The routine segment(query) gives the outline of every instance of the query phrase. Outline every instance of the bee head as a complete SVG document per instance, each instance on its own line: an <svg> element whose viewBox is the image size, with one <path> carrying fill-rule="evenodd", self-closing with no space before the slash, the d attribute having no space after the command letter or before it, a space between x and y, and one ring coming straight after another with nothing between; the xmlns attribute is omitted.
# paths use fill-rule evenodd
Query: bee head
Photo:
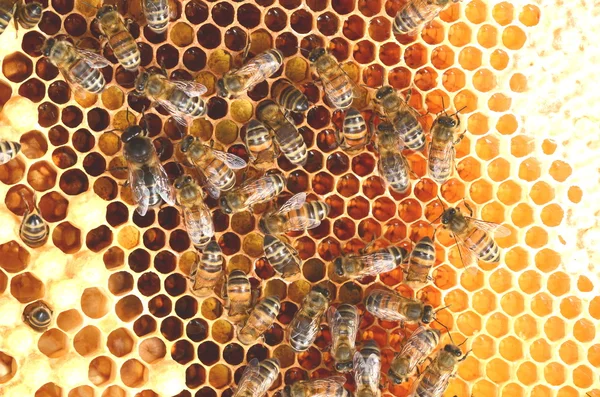
<svg viewBox="0 0 600 397"><path fill-rule="evenodd" d="M48 38L44 43L41 49L43 55L47 57L51 55L50 54L57 40L53 38Z"/></svg>
<svg viewBox="0 0 600 397"><path fill-rule="evenodd" d="M141 71L135 81L135 90L139 93L141 93L145 91L149 77L150 77L149 73L146 71Z"/></svg>
<svg viewBox="0 0 600 397"><path fill-rule="evenodd" d="M223 78L222 78L217 81L216 86L217 95L222 98L224 98L228 96L228 91L226 87L225 88L225 83Z"/></svg>
<svg viewBox="0 0 600 397"><path fill-rule="evenodd" d="M195 139L192 135L188 135L181 141L180 145L180 149L182 153L186 153L187 152L194 141Z"/></svg>
<svg viewBox="0 0 600 397"><path fill-rule="evenodd" d="M432 322L434 317L433 307L430 305L425 305L423 311L421 322L425 324L428 324Z"/></svg>
<svg viewBox="0 0 600 397"><path fill-rule="evenodd" d="M446 210L445 210L442 216L441 220L442 224L447 225L453 219L457 212L458 211L454 208L450 208Z"/></svg>
<svg viewBox="0 0 600 397"><path fill-rule="evenodd" d="M380 100L393 93L394 91L394 89L390 86L385 86L381 88L376 92L376 99Z"/></svg>
<svg viewBox="0 0 600 397"><path fill-rule="evenodd" d="M121 136L121 138L122 142L127 143L132 140L132 139L141 135L145 135L144 129L138 125L128 127Z"/></svg>
<svg viewBox="0 0 600 397"><path fill-rule="evenodd" d="M124 149L124 155L126 159L138 163L143 163L147 161L150 157L154 151L154 147L152 143L149 139L136 139L132 138L132 139L128 141Z"/></svg>
<svg viewBox="0 0 600 397"><path fill-rule="evenodd" d="M457 120L451 117L447 116L440 116L436 122L443 126L449 128L453 128L457 126Z"/></svg>
<svg viewBox="0 0 600 397"><path fill-rule="evenodd" d="M225 195L222 195L219 199L219 205L222 212L229 215L233 213L233 209L231 208Z"/></svg>
<svg viewBox="0 0 600 397"><path fill-rule="evenodd" d="M325 297L325 298L329 299L330 295L330 293L328 289L324 286L320 285L316 285L318 286L313 287L313 290L318 293L319 293Z"/></svg>
<svg viewBox="0 0 600 397"><path fill-rule="evenodd" d="M353 363L351 359L350 361L337 363L335 364L335 368L337 372L344 373L349 372L351 371L353 367Z"/></svg>
<svg viewBox="0 0 600 397"><path fill-rule="evenodd" d="M339 257L335 259L333 263L334 264L334 268L335 274L341 277L342 276L344 276L345 271L344 273L343 262L342 257Z"/></svg>
<svg viewBox="0 0 600 397"><path fill-rule="evenodd" d="M177 189L181 189L186 186L192 183L192 177L188 175L181 175L176 179L174 183L174 187Z"/></svg>
<svg viewBox="0 0 600 397"><path fill-rule="evenodd" d="M101 7L97 12L96 18L99 19L101 19L106 15L114 11L116 9L111 5L105 5Z"/></svg>
<svg viewBox="0 0 600 397"><path fill-rule="evenodd" d="M388 377L392 383L397 385L403 383L404 381L404 379L400 377L390 368L388 371Z"/></svg>
<svg viewBox="0 0 600 397"><path fill-rule="evenodd" d="M445 351L451 354L456 357L460 357L462 356L462 352L458 346L451 344L446 344L444 347L444 351Z"/></svg>
<svg viewBox="0 0 600 397"><path fill-rule="evenodd" d="M315 62L316 61L326 53L326 51L323 47L319 47L314 49L310 52L308 57L311 62Z"/></svg>

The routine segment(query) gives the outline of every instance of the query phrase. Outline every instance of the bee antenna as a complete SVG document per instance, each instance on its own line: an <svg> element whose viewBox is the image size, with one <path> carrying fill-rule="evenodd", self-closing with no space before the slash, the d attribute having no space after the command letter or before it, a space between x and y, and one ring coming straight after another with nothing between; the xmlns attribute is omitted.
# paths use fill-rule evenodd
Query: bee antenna
<svg viewBox="0 0 600 397"><path fill-rule="evenodd" d="M448 308L452 306L451 305L447 305L447 306L441 308L435 311L434 314L438 313L440 311Z"/></svg>
<svg viewBox="0 0 600 397"><path fill-rule="evenodd" d="M442 114L443 112L445 116L448 116L448 114L447 114L445 105L444 100L444 96L442 93L441 97L442 103Z"/></svg>
<svg viewBox="0 0 600 397"><path fill-rule="evenodd" d="M446 209L446 207L438 193L437 196L438 199L442 205L442 206L444 209L445 211Z"/></svg>
<svg viewBox="0 0 600 397"><path fill-rule="evenodd" d="M466 343L468 340L468 338L464 338L466 339L458 345L457 346L459 347Z"/></svg>
<svg viewBox="0 0 600 397"><path fill-rule="evenodd" d="M81 0L81 3L85 4L90 7L92 8L99 9L100 9L100 7L93 5L90 3L84 0Z"/></svg>
<svg viewBox="0 0 600 397"><path fill-rule="evenodd" d="M309 54L310 54L310 50L303 48L299 46L297 46L295 47L301 51L304 51Z"/></svg>
<svg viewBox="0 0 600 397"><path fill-rule="evenodd" d="M438 318L434 318L434 321L441 325L447 332L450 337L450 331L448 327L444 324L438 320L436 319Z"/></svg>

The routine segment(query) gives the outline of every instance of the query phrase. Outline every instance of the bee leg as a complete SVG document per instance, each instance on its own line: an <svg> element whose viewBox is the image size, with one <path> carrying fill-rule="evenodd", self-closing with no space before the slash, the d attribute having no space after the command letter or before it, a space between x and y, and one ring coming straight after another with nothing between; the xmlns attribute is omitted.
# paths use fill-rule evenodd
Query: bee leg
<svg viewBox="0 0 600 397"><path fill-rule="evenodd" d="M20 3L16 3L14 8L14 12L13 16L15 28L15 37L18 38L18 31L19 27L18 20L17 16L19 12L19 7L20 9L21 5Z"/></svg>
<svg viewBox="0 0 600 397"><path fill-rule="evenodd" d="M25 195L22 189L21 191L20 189L19 193L23 201L26 208L26 213L23 215L25 216L31 212L31 211L28 200L25 197Z"/></svg>
<svg viewBox="0 0 600 397"><path fill-rule="evenodd" d="M453 142L453 145L455 145L461 142L461 141L464 137L466 133L466 129L463 133L458 136L457 140Z"/></svg>
<svg viewBox="0 0 600 397"><path fill-rule="evenodd" d="M471 217L473 217L473 213L474 214L473 210L467 202L465 200L464 204L467 209L469 212Z"/></svg>

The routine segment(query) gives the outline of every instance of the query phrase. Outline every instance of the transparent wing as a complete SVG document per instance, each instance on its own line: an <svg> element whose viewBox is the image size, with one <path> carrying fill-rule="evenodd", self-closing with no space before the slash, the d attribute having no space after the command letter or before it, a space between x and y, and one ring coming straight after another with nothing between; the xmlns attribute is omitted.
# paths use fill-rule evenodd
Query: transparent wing
<svg viewBox="0 0 600 397"><path fill-rule="evenodd" d="M456 235L453 235L455 239L461 261L462 261L464 266L470 274L475 274L477 271L478 258L475 252L473 252L461 237Z"/></svg>
<svg viewBox="0 0 600 397"><path fill-rule="evenodd" d="M247 163L243 159L236 155L218 150L213 149L212 152L215 157L220 160L224 162L229 168L234 169L240 169L246 167Z"/></svg>
<svg viewBox="0 0 600 397"><path fill-rule="evenodd" d="M188 125L188 119L187 115L186 115L177 109L170 101L160 99L156 101L167 110L171 115L175 121L184 126Z"/></svg>
<svg viewBox="0 0 600 397"><path fill-rule="evenodd" d="M306 339L312 340L315 337L319 330L320 316L317 316L309 318L303 316L296 319L293 322L290 333L290 337L294 338L301 335Z"/></svg>
<svg viewBox="0 0 600 397"><path fill-rule="evenodd" d="M128 164L129 168L129 182L132 192L134 200L137 205L136 211L142 216L146 214L149 206L150 192L145 183L144 178L144 173L143 171Z"/></svg>
<svg viewBox="0 0 600 397"><path fill-rule="evenodd" d="M365 379L369 374L368 370L367 365L362 355L359 351L356 351L353 357L353 368L355 376L355 382L358 386L363 384L363 379Z"/></svg>
<svg viewBox="0 0 600 397"><path fill-rule="evenodd" d="M362 274L367 275L376 275L385 272L389 271L396 267L394 262L394 258L392 254L388 252L376 252L360 256L360 258L364 265L365 269Z"/></svg>
<svg viewBox="0 0 600 397"><path fill-rule="evenodd" d="M199 242L204 236L212 237L214 234L214 227L210 211L206 210L192 211L185 207L183 208L184 222L185 226L190 238L194 242Z"/></svg>
<svg viewBox="0 0 600 397"><path fill-rule="evenodd" d="M450 142L443 150L443 156L442 161L436 162L433 165L433 172L439 174L445 166L446 164L452 167L454 163L454 150ZM429 149L429 158L428 160L431 165L432 153L432 146L430 142ZM431 170L428 172L431 173Z"/></svg>
<svg viewBox="0 0 600 397"><path fill-rule="evenodd" d="M330 327L331 335L334 348L338 337L340 332L340 327L343 322L343 318L334 306L330 306L326 314L327 321Z"/></svg>
<svg viewBox="0 0 600 397"><path fill-rule="evenodd" d="M183 91L190 96L193 97L199 96L207 92L207 88L202 84L198 83L194 81L174 80L169 80L174 86Z"/></svg>
<svg viewBox="0 0 600 397"><path fill-rule="evenodd" d="M379 387L380 378L381 362L380 357L375 354L371 354L367 360L367 370L369 385L375 396Z"/></svg>
<svg viewBox="0 0 600 397"><path fill-rule="evenodd" d="M243 187L239 190L240 194L244 195L248 194L248 198L245 201L245 205L250 206L256 203L261 202L268 200L273 197L276 190L272 178L268 177L264 177L254 182ZM258 186L264 186L264 187L257 189Z"/></svg>
<svg viewBox="0 0 600 397"><path fill-rule="evenodd" d="M158 192L161 197L167 204L171 205L175 205L175 193L173 188L169 182L168 176L165 170L161 164L157 161L156 166L151 168L151 171L154 177L155 182L158 188Z"/></svg>
<svg viewBox="0 0 600 397"><path fill-rule="evenodd" d="M89 63L92 68L97 69L102 68L111 64L106 58L99 54L92 51L87 50L83 49L77 49L78 53Z"/></svg>
<svg viewBox="0 0 600 397"><path fill-rule="evenodd" d="M438 381L435 386L434 386L431 394L434 395L442 395L448 387L450 380L453 375L453 372L448 372L441 374L438 379Z"/></svg>
<svg viewBox="0 0 600 397"><path fill-rule="evenodd" d="M283 213L298 209L302 207L306 201L306 197L307 197L306 193L302 192L298 193L290 198L278 211L279 214Z"/></svg>
<svg viewBox="0 0 600 397"><path fill-rule="evenodd" d="M0 153L0 164L4 164L11 160L11 156L5 153Z"/></svg>
<svg viewBox="0 0 600 397"><path fill-rule="evenodd" d="M478 219L468 217L464 217L467 219L474 225L478 228L488 233L493 234L498 237L505 237L511 235L511 230L499 224L485 221Z"/></svg>
<svg viewBox="0 0 600 397"><path fill-rule="evenodd" d="M346 378L342 376L330 376L330 377L312 380L310 381L313 385L313 389L321 391L321 393L314 394L313 397L329 397L333 395L338 395L336 394L330 394L331 390L331 386L337 386L337 389L344 386L345 382L346 382Z"/></svg>
<svg viewBox="0 0 600 397"><path fill-rule="evenodd" d="M244 87L245 85L246 90L250 90L257 84L264 80L264 77L262 73L260 73L257 64L252 60L251 60L233 73L236 75L245 77Z"/></svg>
<svg viewBox="0 0 600 397"><path fill-rule="evenodd" d="M242 375L238 384L238 390L251 391L258 395L258 387L256 380L260 376L259 365L259 361L255 358L249 362Z"/></svg>
<svg viewBox="0 0 600 397"><path fill-rule="evenodd" d="M288 230L292 231L299 231L311 229L317 227L321 224L321 220L308 218L309 217L300 216L291 218L287 221Z"/></svg>

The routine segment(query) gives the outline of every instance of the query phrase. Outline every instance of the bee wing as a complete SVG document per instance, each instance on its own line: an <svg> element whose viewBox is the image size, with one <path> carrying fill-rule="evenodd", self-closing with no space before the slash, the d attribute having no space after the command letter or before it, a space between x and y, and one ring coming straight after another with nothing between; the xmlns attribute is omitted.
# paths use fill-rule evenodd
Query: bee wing
<svg viewBox="0 0 600 397"><path fill-rule="evenodd" d="M460 236L454 235L454 236L461 260L464 266L470 274L475 274L477 271L477 267L478 259L476 253L471 250Z"/></svg>
<svg viewBox="0 0 600 397"><path fill-rule="evenodd" d="M444 147L443 152L443 156L442 161L440 161L433 163L433 171L429 170L428 166L428 174L434 173L438 173L442 171L442 169L448 164L451 168L454 163L454 150L451 142L446 146ZM431 164L432 155L431 148L432 150L432 145L430 142L429 147L429 164Z"/></svg>
<svg viewBox="0 0 600 397"><path fill-rule="evenodd" d="M330 306L326 314L327 321L330 326L330 329L332 337L332 341L336 341L335 340L339 334L339 329L343 322L343 318L334 306Z"/></svg>
<svg viewBox="0 0 600 397"><path fill-rule="evenodd" d="M394 262L394 257L391 253L387 252L376 252L368 254L361 256L361 260L365 265L366 272L365 270L364 275L376 275L385 271L389 271L390 267L390 262Z"/></svg>
<svg viewBox="0 0 600 397"><path fill-rule="evenodd" d="M505 237L511 235L511 230L499 224L485 221L478 219L468 217L464 217L467 219L474 225L478 228L490 234L493 234L498 237Z"/></svg>
<svg viewBox="0 0 600 397"><path fill-rule="evenodd" d="M375 354L371 354L368 358L366 364L366 373L369 385L375 396L379 388L381 361L379 356Z"/></svg>
<svg viewBox="0 0 600 397"><path fill-rule="evenodd" d="M188 117L183 113L178 110L170 101L160 99L156 101L167 110L175 120L175 121L184 126L188 125Z"/></svg>
<svg viewBox="0 0 600 397"><path fill-rule="evenodd" d="M259 71L256 63L251 60L251 61L247 63L240 68L235 71L234 74L242 76L247 76L247 81L246 79L245 86L247 87L247 91L250 91L254 86L262 81L263 77Z"/></svg>
<svg viewBox="0 0 600 397"><path fill-rule="evenodd" d="M183 91L190 96L193 97L199 96L207 92L207 87L202 84L198 83L194 81L174 80L170 80L171 83L179 89Z"/></svg>
<svg viewBox="0 0 600 397"><path fill-rule="evenodd" d="M314 387L311 389L317 391L317 393L312 395L312 397L331 397L331 385L338 388L333 390L338 391L342 387L343 387L346 381L346 378L342 376L330 376L330 377L312 380L310 381Z"/></svg>
<svg viewBox="0 0 600 397"><path fill-rule="evenodd" d="M307 324L303 322L298 326L292 327L290 333L290 338L294 338L298 336L298 335L302 335L305 339L309 339L311 340L315 337L319 330L320 316L317 316L310 318L310 322Z"/></svg>
<svg viewBox="0 0 600 397"><path fill-rule="evenodd" d="M173 188L169 182L168 176L163 166L159 163L154 167L150 168L151 171L154 177L155 182L158 187L158 192L161 197L167 204L171 205L175 205L175 193Z"/></svg>
<svg viewBox="0 0 600 397"><path fill-rule="evenodd" d="M451 370L440 375L440 376L437 383L433 388L431 395L441 395L445 392L448 387L450 380L454 374Z"/></svg>
<svg viewBox="0 0 600 397"><path fill-rule="evenodd" d="M299 231L311 229L317 227L321 224L320 220L308 218L306 217L301 216L297 217L294 217L288 220L287 224L290 231Z"/></svg>
<svg viewBox="0 0 600 397"><path fill-rule="evenodd" d="M246 195L245 194L249 193L248 197L245 201L245 205L250 206L258 202L261 202L267 200L272 197L275 190L275 186L271 177L263 177L254 183L246 185L239 190L240 194ZM265 187L257 190L256 186L260 186L265 183ZM265 182L258 182L263 181Z"/></svg>
<svg viewBox="0 0 600 397"><path fill-rule="evenodd" d="M84 58L91 67L95 69L99 69L107 66L111 64L106 58L99 54L92 51L87 50L78 48L77 50L80 55Z"/></svg>
<svg viewBox="0 0 600 397"><path fill-rule="evenodd" d="M149 205L150 192L146 185L144 179L144 172L139 169L134 169L129 164L129 182L133 195L134 201L137 205L136 211L142 216L146 215Z"/></svg>
<svg viewBox="0 0 600 397"><path fill-rule="evenodd" d="M218 159L224 162L229 168L234 169L240 169L246 167L247 163L243 159L236 155L218 150L213 150L213 155Z"/></svg>
<svg viewBox="0 0 600 397"><path fill-rule="evenodd" d="M353 357L353 368L355 375L355 382L357 385L362 384L362 379L366 376L368 369L365 361L362 355L359 351L356 351Z"/></svg>
<svg viewBox="0 0 600 397"><path fill-rule="evenodd" d="M306 201L307 196L305 192L300 192L302 193L298 193L290 198L278 211L279 214L283 213L298 209L302 207Z"/></svg>
<svg viewBox="0 0 600 397"><path fill-rule="evenodd" d="M211 214L209 210L191 211L185 207L183 208L184 222L187 231L192 241L199 241L203 237L207 236L212 237L214 234L214 227Z"/></svg>
<svg viewBox="0 0 600 397"><path fill-rule="evenodd" d="M242 375L238 384L238 390L244 389L248 391L253 391L255 395L258 395L258 388L256 382L252 382L253 378L255 379L260 375L259 366L259 361L254 357L248 364Z"/></svg>

